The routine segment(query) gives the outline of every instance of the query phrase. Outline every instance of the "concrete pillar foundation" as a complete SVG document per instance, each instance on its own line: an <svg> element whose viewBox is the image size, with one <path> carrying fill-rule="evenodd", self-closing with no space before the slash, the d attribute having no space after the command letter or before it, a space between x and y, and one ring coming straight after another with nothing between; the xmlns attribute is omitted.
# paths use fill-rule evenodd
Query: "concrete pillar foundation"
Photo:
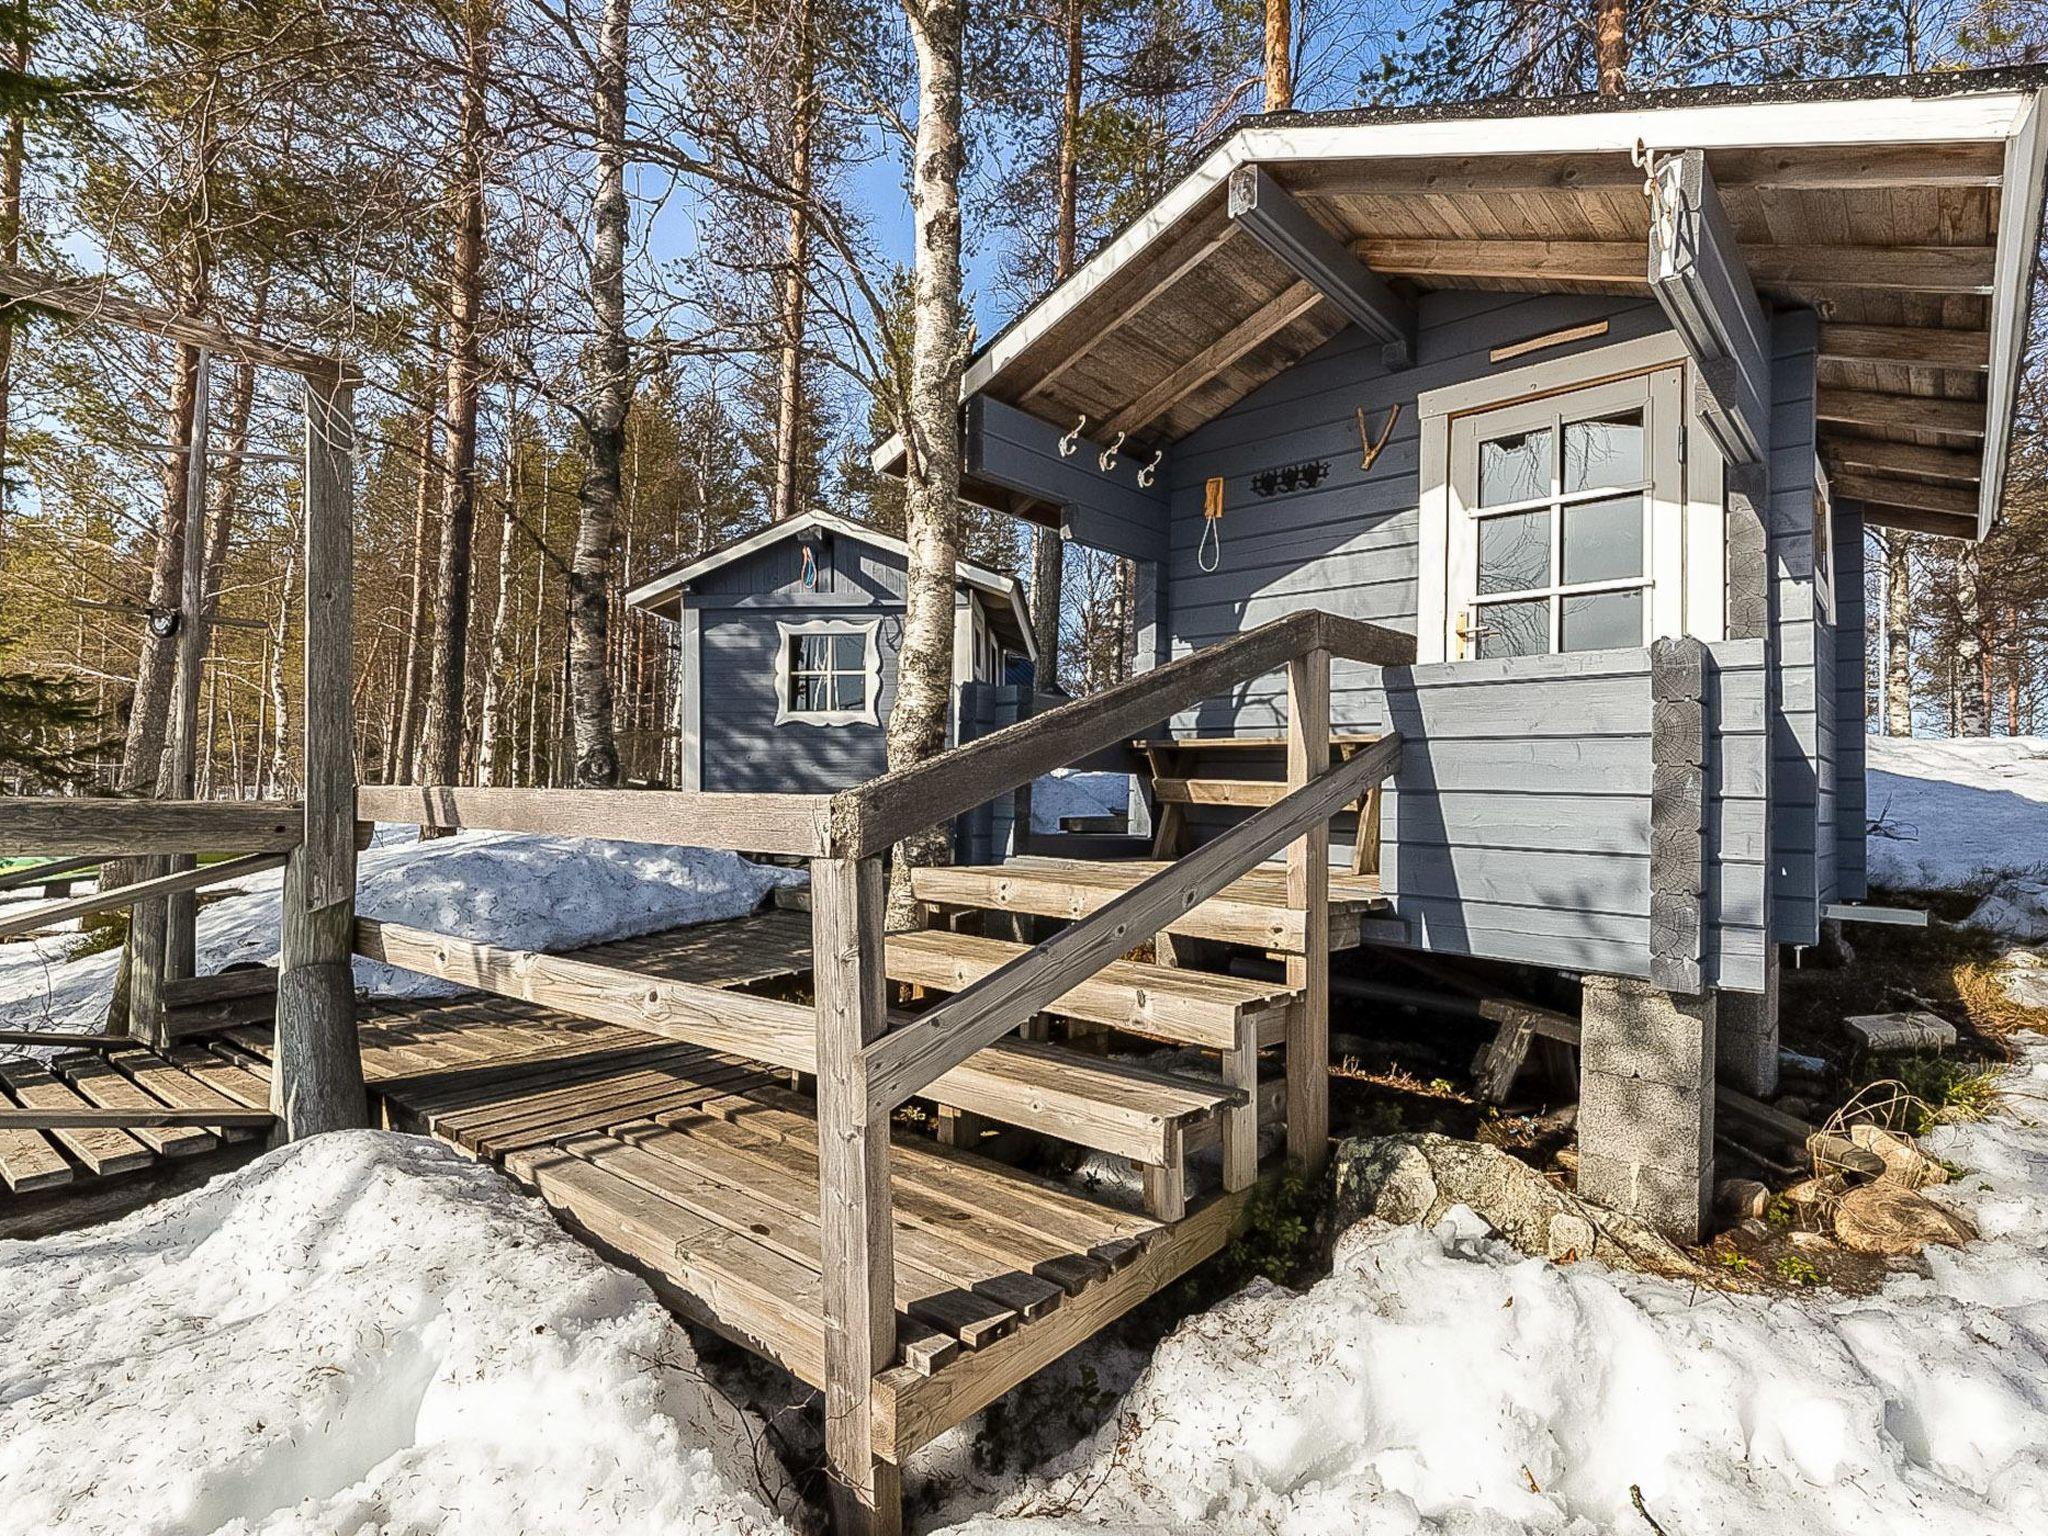
<svg viewBox="0 0 2048 1536"><path fill-rule="evenodd" d="M1697 1242L1704 1232L1713 1184L1714 1067L1717 1057L1717 994L1675 994L1636 979L1592 976L1585 978L1579 1118L1579 1191L1585 1198L1630 1215L1680 1242Z"/></svg>

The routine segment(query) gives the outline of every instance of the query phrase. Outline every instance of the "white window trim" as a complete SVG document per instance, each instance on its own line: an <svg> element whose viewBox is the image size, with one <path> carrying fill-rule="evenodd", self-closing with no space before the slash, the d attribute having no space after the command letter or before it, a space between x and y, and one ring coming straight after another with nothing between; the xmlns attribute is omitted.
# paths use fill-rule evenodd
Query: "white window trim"
<svg viewBox="0 0 2048 1536"><path fill-rule="evenodd" d="M1683 633L1714 641L1725 632L1725 519L1721 495L1722 465L1705 434L1692 429L1691 389L1694 381L1683 341L1674 331L1662 333L1449 385L1419 394L1421 488L1418 523L1417 650L1420 663L1455 659L1449 636L1451 617L1470 597L1452 593L1452 426L1456 419L1677 365L1684 367L1687 395L1680 425L1683 519L1682 582L1657 581L1650 633L1660 636Z"/></svg>
<svg viewBox="0 0 2048 1536"><path fill-rule="evenodd" d="M1820 546L1815 553L1812 583L1821 615L1832 629L1837 619L1837 600L1835 586L1835 525L1831 485L1825 469L1816 456L1814 464L1815 489L1821 524Z"/></svg>
<svg viewBox="0 0 2048 1536"><path fill-rule="evenodd" d="M877 725L881 677L879 637L880 620L821 619L797 622L777 621L778 636L774 675L777 710L775 725L802 724L825 726ZM791 677L790 660L791 640L798 637L857 635L865 636L866 705L865 709L808 712L792 710L789 705Z"/></svg>

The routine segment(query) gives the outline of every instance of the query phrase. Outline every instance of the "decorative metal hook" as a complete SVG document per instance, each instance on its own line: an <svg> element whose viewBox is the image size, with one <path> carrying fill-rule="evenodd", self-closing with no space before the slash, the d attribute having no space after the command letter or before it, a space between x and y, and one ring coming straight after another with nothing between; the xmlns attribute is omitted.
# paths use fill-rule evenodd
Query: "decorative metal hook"
<svg viewBox="0 0 2048 1536"><path fill-rule="evenodd" d="M1120 450L1127 436L1126 432L1118 432L1114 440L1098 457L1098 468L1105 473L1110 472L1116 464Z"/></svg>
<svg viewBox="0 0 2048 1536"><path fill-rule="evenodd" d="M1081 414L1072 430L1061 437L1058 443L1058 452L1062 458L1070 458L1076 450L1078 439L1088 423L1088 416Z"/></svg>
<svg viewBox="0 0 2048 1536"><path fill-rule="evenodd" d="M1137 482L1140 488L1149 488L1154 484L1157 471L1164 457L1164 449L1159 449L1147 465L1140 468L1137 477Z"/></svg>

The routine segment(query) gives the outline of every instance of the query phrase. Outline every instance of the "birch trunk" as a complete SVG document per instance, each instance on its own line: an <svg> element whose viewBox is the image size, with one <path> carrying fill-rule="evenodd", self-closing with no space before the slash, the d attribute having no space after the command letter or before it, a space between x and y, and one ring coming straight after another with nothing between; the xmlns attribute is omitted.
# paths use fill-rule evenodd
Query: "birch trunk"
<svg viewBox="0 0 2048 1536"><path fill-rule="evenodd" d="M1884 728L1887 735L1906 738L1913 734L1911 694L1911 654L1912 614L1911 568L1908 536L1895 530L1882 534L1886 565L1886 654L1884 658Z"/></svg>
<svg viewBox="0 0 2048 1536"><path fill-rule="evenodd" d="M1957 735L1984 736L1990 735L1989 702L1985 673L1985 623L1978 586L1978 563L1974 546L1957 552L1954 569L1959 628L1955 659L1957 674Z"/></svg>
<svg viewBox="0 0 2048 1536"><path fill-rule="evenodd" d="M512 599L513 558L521 485L516 408L508 397L507 420L507 479L500 523L495 602L492 617L488 661L485 675L478 763L478 782L487 786L500 784L507 712L505 676L509 663L509 617Z"/></svg>
<svg viewBox="0 0 2048 1536"><path fill-rule="evenodd" d="M629 339L626 326L624 268L628 218L624 179L630 0L605 0L595 58L594 105L598 139L591 277L594 328L592 401L583 419L589 457L579 492L579 522L569 579L569 681L575 754L574 783L581 787L609 788L619 781L612 682L608 667L608 598L621 495L625 432L631 394Z"/></svg>
<svg viewBox="0 0 2048 1536"><path fill-rule="evenodd" d="M892 770L930 759L945 750L952 676L961 445L960 388L963 358L960 178L962 171L962 14L958 0L904 0L919 67L919 100L911 185L914 239L913 318L905 429L908 474L905 495L905 535L909 550L906 614L895 701L887 726L887 761ZM908 873L913 865L945 862L950 829L942 825L905 840L896 850L889 902L890 925L907 925L913 916Z"/></svg>
<svg viewBox="0 0 2048 1536"><path fill-rule="evenodd" d="M781 328L771 518L779 522L800 512L803 447L803 349L805 340L809 235L808 204L813 184L813 141L818 106L811 0L799 0L796 24L798 30L791 82L793 95L789 175L792 199L781 300Z"/></svg>
<svg viewBox="0 0 2048 1536"><path fill-rule="evenodd" d="M476 495L476 449L481 291L485 251L484 139L488 129L485 83L490 61L490 10L477 2L470 13L459 131L455 235L451 262L446 383L447 438L444 459L441 539L435 584L436 612L422 756L422 780L451 785L459 780L466 695L466 652L471 600L471 548Z"/></svg>
<svg viewBox="0 0 2048 1536"><path fill-rule="evenodd" d="M299 540L294 537L289 542L269 652L270 664L267 682L273 719L273 752L267 772L266 795L274 797L288 793L292 782L290 757L291 715L286 679L287 642L291 631L291 618L294 588L297 580Z"/></svg>

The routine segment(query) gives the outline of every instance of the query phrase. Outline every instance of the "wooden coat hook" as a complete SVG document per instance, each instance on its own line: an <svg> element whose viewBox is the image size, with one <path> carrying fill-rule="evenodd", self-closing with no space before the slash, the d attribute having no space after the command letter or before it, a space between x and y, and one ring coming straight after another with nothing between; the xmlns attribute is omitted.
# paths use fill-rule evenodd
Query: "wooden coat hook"
<svg viewBox="0 0 2048 1536"><path fill-rule="evenodd" d="M1397 402L1391 408L1385 423L1376 440L1369 436L1363 407L1357 407L1356 416L1363 454L1360 467L1362 471L1369 471L1389 441L1401 413L1402 406Z"/></svg>

